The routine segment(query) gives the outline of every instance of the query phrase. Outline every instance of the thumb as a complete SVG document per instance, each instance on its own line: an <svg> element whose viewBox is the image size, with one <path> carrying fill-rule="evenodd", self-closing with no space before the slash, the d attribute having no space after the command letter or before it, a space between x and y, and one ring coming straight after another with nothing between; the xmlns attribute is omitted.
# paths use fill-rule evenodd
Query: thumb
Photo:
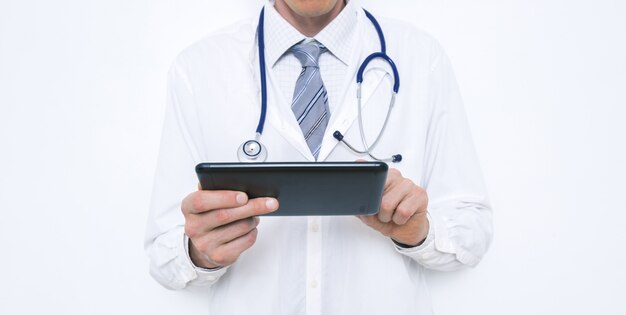
<svg viewBox="0 0 626 315"><path fill-rule="evenodd" d="M357 216L361 221L370 227L374 229L378 230L385 224L379 220L378 219L376 215L371 215L367 216L361 215L362 216Z"/></svg>

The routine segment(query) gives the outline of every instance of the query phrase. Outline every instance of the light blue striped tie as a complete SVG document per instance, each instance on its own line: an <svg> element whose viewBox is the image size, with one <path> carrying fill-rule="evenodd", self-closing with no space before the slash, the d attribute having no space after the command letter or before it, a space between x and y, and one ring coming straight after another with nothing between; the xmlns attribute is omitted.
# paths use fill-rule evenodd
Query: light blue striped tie
<svg viewBox="0 0 626 315"><path fill-rule="evenodd" d="M291 107L299 124L309 148L316 160L320 150L322 141L330 116L327 93L322 81L320 74L318 62L320 54L327 50L320 43L313 41L312 42L299 44L292 47L291 50L301 63L303 68L296 82L292 103Z"/></svg>

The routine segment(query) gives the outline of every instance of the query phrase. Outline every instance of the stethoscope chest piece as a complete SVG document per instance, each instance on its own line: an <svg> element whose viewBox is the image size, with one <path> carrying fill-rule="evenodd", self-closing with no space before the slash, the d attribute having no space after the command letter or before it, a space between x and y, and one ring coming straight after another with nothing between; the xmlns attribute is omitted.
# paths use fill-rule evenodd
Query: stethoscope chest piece
<svg viewBox="0 0 626 315"><path fill-rule="evenodd" d="M263 145L259 141L255 140L248 140L241 145L238 150L238 160L241 162L264 162L267 158L267 151Z"/></svg>

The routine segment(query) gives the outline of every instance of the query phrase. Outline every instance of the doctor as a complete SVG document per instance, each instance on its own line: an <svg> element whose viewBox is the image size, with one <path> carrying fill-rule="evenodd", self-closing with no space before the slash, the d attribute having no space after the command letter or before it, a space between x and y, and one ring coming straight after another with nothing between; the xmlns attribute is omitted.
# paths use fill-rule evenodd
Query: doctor
<svg viewBox="0 0 626 315"><path fill-rule="evenodd" d="M428 314L432 313L424 269L453 270L477 264L487 250L492 236L491 212L455 79L448 60L437 41L408 25L387 19L369 17L356 0L279 0L267 2L260 16L219 30L183 51L170 68L168 102L145 242L152 276L166 288L181 289L190 286L209 286L209 314ZM391 163L379 215L368 217L258 217L280 207L279 201L271 198L249 199L244 193L231 191L197 191L194 167L198 162L239 160L242 144L252 139L262 144L267 161L344 161L384 159L401 153L402 160ZM395 78L392 64L384 58L373 58L364 68L359 101L356 96L359 66L371 53L384 51L398 68L399 78Z"/></svg>

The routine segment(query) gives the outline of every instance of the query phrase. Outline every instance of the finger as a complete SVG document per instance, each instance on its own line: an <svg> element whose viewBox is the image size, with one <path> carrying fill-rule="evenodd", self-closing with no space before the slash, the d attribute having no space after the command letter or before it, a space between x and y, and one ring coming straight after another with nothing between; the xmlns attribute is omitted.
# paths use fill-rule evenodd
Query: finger
<svg viewBox="0 0 626 315"><path fill-rule="evenodd" d="M214 263L221 266L225 266L234 263L243 252L251 247L256 241L258 230L255 228L247 233L227 243L223 244L214 250L209 257Z"/></svg>
<svg viewBox="0 0 626 315"><path fill-rule="evenodd" d="M215 228L243 219L270 213L278 209L278 201L274 198L256 198L248 201L248 203L242 206L234 208L220 209L203 213L198 215L199 216L205 231L209 231Z"/></svg>
<svg viewBox="0 0 626 315"><path fill-rule="evenodd" d="M215 253L218 248L224 244L231 242L231 241L248 233L257 227L260 221L258 217L252 217L240 220L203 234L195 235L191 240L194 246L199 252L203 254L204 259L208 260L213 264L217 264L214 260L220 261L219 265L224 265L223 256ZM217 255L217 258L212 256Z"/></svg>
<svg viewBox="0 0 626 315"><path fill-rule="evenodd" d="M391 198L390 200L388 196L389 191L393 190L401 181L402 177L400 173L397 169L389 169L386 180L383 192L383 197L381 203L381 207L379 210L378 217L381 221L386 222L390 221L396 206Z"/></svg>
<svg viewBox="0 0 626 315"><path fill-rule="evenodd" d="M242 219L217 228L212 231L207 236L215 240L217 247L227 243L232 241L248 233L257 227L260 221L259 217L251 217Z"/></svg>
<svg viewBox="0 0 626 315"><path fill-rule="evenodd" d="M207 190L205 191L198 191L190 194L182 201L182 210L184 214L197 214L206 212L211 210L223 208L232 208L245 205L248 200L247 194L237 191L215 191Z"/></svg>
<svg viewBox="0 0 626 315"><path fill-rule="evenodd" d="M396 208L392 218L393 222L399 225L403 225L407 223L410 218L421 208L421 203L422 201L418 194L412 193L407 196L400 202Z"/></svg>
<svg viewBox="0 0 626 315"><path fill-rule="evenodd" d="M379 229L377 228L381 226L385 223L380 222L376 216L374 215L366 215L368 216L363 215L361 216L357 216L362 222L371 227L377 230Z"/></svg>
<svg viewBox="0 0 626 315"><path fill-rule="evenodd" d="M381 203L381 207L378 216L379 220L385 223L390 222L398 206L401 202L406 197L410 194L412 189L415 189L415 185L411 181L407 179L400 179L389 189L383 193L383 197Z"/></svg>
<svg viewBox="0 0 626 315"><path fill-rule="evenodd" d="M393 224L385 223L381 222L375 215L372 215L368 216L357 216L361 221L371 228L380 232L384 235L389 235L391 229Z"/></svg>
<svg viewBox="0 0 626 315"><path fill-rule="evenodd" d="M389 168L387 175L384 188L384 192L396 185L403 178L399 170L395 169L396 168L391 168L390 170Z"/></svg>

